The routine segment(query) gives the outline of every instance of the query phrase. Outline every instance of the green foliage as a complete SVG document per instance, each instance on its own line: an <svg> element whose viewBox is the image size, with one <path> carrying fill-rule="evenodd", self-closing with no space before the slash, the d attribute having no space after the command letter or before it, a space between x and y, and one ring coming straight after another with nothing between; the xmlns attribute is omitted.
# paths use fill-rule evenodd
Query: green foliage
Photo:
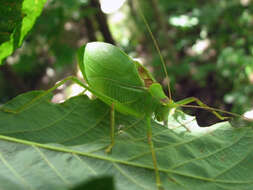
<svg viewBox="0 0 253 190"><path fill-rule="evenodd" d="M48 2L45 6L42 14L38 17L33 29L27 37L25 43L5 62L12 65L11 69L15 74L23 83L26 88L26 90L46 88L52 85L58 79L59 75L63 75L67 72L71 73L74 69L75 54L78 48L77 42L79 44L80 37L85 32L80 24L82 19L82 12L86 12L79 7L88 4L81 1L74 1L70 4L69 1L57 1L53 0ZM0 88L4 90L0 92L0 103L5 102L16 95L21 92L6 79L0 69ZM56 75L50 77L50 79L45 85L43 79L47 78L47 69L51 69ZM65 28L66 25L71 25L70 29ZM40 5L44 0L42 1L38 1ZM33 9L29 10L32 14ZM37 15L40 12L36 12ZM4 49L5 52L8 49Z"/></svg>
<svg viewBox="0 0 253 190"><path fill-rule="evenodd" d="M67 189L93 177L106 175L113 176L116 189L156 189L151 154L147 142L145 121L116 113L116 144L111 154L105 154L105 148L110 142L110 126L109 107L97 99L92 101L83 95L72 98L61 104L51 104L49 96L32 105L18 114L0 112L0 137L1 141L0 146L0 180L5 182L0 184L1 189L37 189L41 188L52 189ZM177 114L177 116L169 117L169 125L171 129L152 121L153 139L155 147L162 181L166 189L203 189L203 185L207 189L252 189L252 171L251 162L253 154L252 150L253 135L251 127L237 128L231 127L227 121L208 128L199 128L194 118L183 114ZM21 95L9 102L5 107L15 108L37 96L39 92L31 92ZM187 132L184 127L189 128L193 132Z"/></svg>
<svg viewBox="0 0 253 190"><path fill-rule="evenodd" d="M40 14L46 1L46 0L35 1L33 0L3 0L0 5L0 15L1 19L0 24L0 64L2 64L3 59L12 54L14 50L20 47L25 37L32 27L37 18Z"/></svg>
<svg viewBox="0 0 253 190"><path fill-rule="evenodd" d="M230 81L231 79L232 78L237 79L232 81L231 82L233 86L233 90L225 95L225 101L228 103L234 103L233 111L235 112L239 112L241 110L247 110L251 109L251 104L248 103L252 101L253 92L253 88L252 84L249 83L250 78L252 77L253 69L253 56L252 52L250 57L243 48L235 48L229 47L222 50L221 55L220 55L218 60L217 67L219 70L219 74L226 80Z"/></svg>

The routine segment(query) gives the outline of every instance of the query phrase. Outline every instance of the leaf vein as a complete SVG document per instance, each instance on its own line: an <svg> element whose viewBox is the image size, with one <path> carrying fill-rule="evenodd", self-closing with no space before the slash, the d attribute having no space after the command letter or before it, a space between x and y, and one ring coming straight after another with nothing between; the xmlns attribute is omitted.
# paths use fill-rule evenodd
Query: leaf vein
<svg viewBox="0 0 253 190"><path fill-rule="evenodd" d="M82 163L86 166L84 167L87 167L93 174L97 175L97 172L92 168L83 160L76 154L74 153L71 154Z"/></svg>
<svg viewBox="0 0 253 190"><path fill-rule="evenodd" d="M134 178L130 176L119 167L116 163L112 163L113 166L124 176L130 181L137 185L138 186L144 188L142 189L150 190L145 186L143 185L138 183Z"/></svg>
<svg viewBox="0 0 253 190"><path fill-rule="evenodd" d="M65 184L69 186L70 184L71 183L60 174L60 173L49 160L48 160L43 152L39 150L39 148L34 145L31 146L39 153L42 158L46 163L49 167L50 168L51 168L54 173L55 171L55 173Z"/></svg>
<svg viewBox="0 0 253 190"><path fill-rule="evenodd" d="M13 175L17 177L15 178L18 178L22 183L22 184L32 190L33 189L31 185L20 175L19 174L8 162L3 156L1 152L0 153L0 159L3 163L11 172L11 173L15 174Z"/></svg>

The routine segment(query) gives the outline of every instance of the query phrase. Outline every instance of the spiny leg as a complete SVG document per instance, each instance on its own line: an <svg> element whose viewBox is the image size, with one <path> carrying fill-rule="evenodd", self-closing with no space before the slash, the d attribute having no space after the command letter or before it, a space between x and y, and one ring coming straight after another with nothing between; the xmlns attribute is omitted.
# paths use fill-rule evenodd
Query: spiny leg
<svg viewBox="0 0 253 190"><path fill-rule="evenodd" d="M109 145L105 151L106 153L110 153L115 143L114 136L115 132L114 134L115 126L115 111L114 104L112 103L110 115L110 123L111 135L110 133L111 137L111 144Z"/></svg>
<svg viewBox="0 0 253 190"><path fill-rule="evenodd" d="M221 120L224 120L229 118L231 117L225 117L221 115L214 110L215 109L208 106L201 101L197 98L193 97L188 97L190 98L186 98L175 103L179 106L185 107L184 106L184 105L194 102L195 102L204 109L205 109L209 111L213 114L218 118ZM217 108L216 110L218 110Z"/></svg>
<svg viewBox="0 0 253 190"><path fill-rule="evenodd" d="M71 76L70 76L66 78L61 81L51 88L44 92L34 98L29 102L25 104L19 108L15 110L11 110L7 108L2 107L2 111L16 114L17 113L18 113L24 110L31 105L40 99L56 89L60 86L67 82L67 81L71 81L78 84L86 89L90 90L89 87L88 87L81 82L80 80L75 77Z"/></svg>
<svg viewBox="0 0 253 190"><path fill-rule="evenodd" d="M146 117L147 125L147 133L148 141L150 148L152 156L153 163L155 171L156 183L157 187L159 190L163 190L162 184L161 183L160 176L159 172L158 167L156 156L153 143L152 140L152 134L151 121L151 117Z"/></svg>

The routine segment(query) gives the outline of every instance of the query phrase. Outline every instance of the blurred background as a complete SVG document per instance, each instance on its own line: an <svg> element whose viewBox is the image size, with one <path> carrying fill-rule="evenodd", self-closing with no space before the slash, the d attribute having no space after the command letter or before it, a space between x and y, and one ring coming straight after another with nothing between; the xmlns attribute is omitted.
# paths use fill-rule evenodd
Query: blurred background
<svg viewBox="0 0 253 190"><path fill-rule="evenodd" d="M21 93L37 89L47 89L51 87L58 81L72 74L81 77L77 64L76 53L79 47L90 41L103 41L117 45L134 58L139 58L144 65L150 70L159 83L163 84L166 92L165 76L158 53L154 48L154 44L140 15L140 8L144 14L164 57L171 84L171 89L174 101L192 96L197 97L210 106L241 114L251 110L253 106L253 2L249 0L190 0L186 1L170 0L77 0L73 1L65 0L49 0L32 30L24 42L21 48L17 49L14 54L5 60L6 64L0 67L0 105ZM79 94L82 90L77 84L67 84L56 90L53 102L61 102L71 96ZM187 112L196 115L199 122L208 125L218 120L213 115L207 112L194 109L187 109Z"/></svg>

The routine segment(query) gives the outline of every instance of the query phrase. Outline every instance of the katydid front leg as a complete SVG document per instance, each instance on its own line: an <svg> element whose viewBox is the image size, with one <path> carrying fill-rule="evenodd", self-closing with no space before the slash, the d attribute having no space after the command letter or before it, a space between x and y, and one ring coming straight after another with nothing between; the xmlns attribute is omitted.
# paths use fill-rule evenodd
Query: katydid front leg
<svg viewBox="0 0 253 190"><path fill-rule="evenodd" d="M186 98L177 102L174 102L179 106L184 107L184 105L194 102L196 103L204 109L208 110L210 112L215 115L215 116L221 120L225 120L231 118L229 117L225 117L216 112L213 108L210 107L205 104L200 100L198 98L192 97L188 97L190 98ZM186 105L185 107L187 107Z"/></svg>
<svg viewBox="0 0 253 190"><path fill-rule="evenodd" d="M152 157L155 173L156 183L158 190L163 190L162 183L161 183L159 171L157 161L155 152L153 143L152 138L152 134L151 121L151 117L149 116L146 117L147 127L147 132L148 144L149 144Z"/></svg>
<svg viewBox="0 0 253 190"><path fill-rule="evenodd" d="M115 143L114 133L115 129L115 110L114 105L113 103L111 107L110 120L110 125L111 135L110 133L111 137L111 143L107 148L105 151L106 153L110 153Z"/></svg>

